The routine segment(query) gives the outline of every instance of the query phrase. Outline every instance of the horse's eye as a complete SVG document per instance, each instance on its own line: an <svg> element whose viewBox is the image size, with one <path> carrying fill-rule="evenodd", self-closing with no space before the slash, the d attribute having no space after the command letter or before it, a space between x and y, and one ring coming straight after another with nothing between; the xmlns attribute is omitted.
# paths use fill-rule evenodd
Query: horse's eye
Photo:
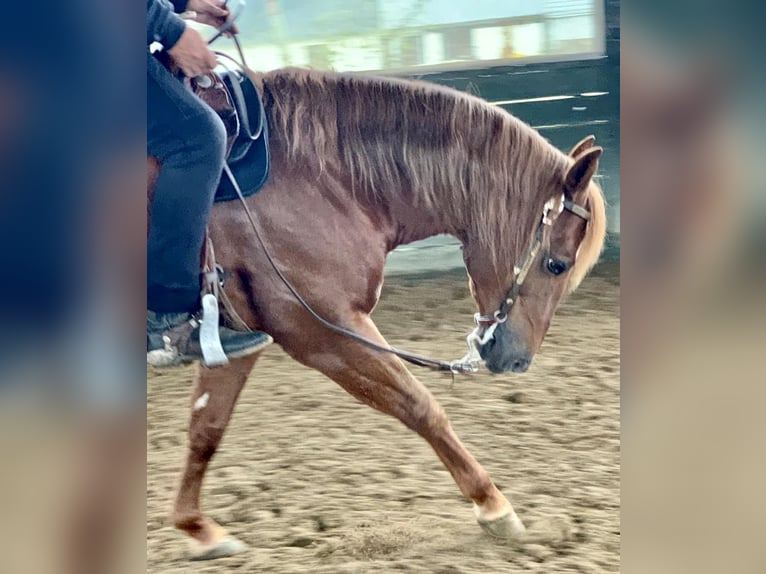
<svg viewBox="0 0 766 574"><path fill-rule="evenodd" d="M549 257L545 259L545 266L548 272L555 276L557 276L563 273L567 270L568 265L564 262Z"/></svg>

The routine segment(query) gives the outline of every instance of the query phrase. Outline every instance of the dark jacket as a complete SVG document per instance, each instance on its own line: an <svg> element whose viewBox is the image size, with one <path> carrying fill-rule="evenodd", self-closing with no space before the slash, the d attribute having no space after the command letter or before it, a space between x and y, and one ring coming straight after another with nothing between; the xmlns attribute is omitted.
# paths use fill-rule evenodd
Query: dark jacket
<svg viewBox="0 0 766 574"><path fill-rule="evenodd" d="M186 24L177 14L186 10L188 0L147 0L147 46L155 41L161 43L165 50L172 48L181 36L186 28Z"/></svg>

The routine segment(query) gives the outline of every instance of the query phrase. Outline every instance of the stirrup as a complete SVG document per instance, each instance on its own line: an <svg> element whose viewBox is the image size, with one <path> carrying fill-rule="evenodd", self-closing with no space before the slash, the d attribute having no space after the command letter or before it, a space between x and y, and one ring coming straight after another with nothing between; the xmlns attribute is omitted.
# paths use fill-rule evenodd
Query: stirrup
<svg viewBox="0 0 766 574"><path fill-rule="evenodd" d="M225 354L220 340L219 323L219 313L218 302L216 298L211 292L202 297L202 317L199 337L201 350L205 366L210 367L216 367L226 365L229 361Z"/></svg>

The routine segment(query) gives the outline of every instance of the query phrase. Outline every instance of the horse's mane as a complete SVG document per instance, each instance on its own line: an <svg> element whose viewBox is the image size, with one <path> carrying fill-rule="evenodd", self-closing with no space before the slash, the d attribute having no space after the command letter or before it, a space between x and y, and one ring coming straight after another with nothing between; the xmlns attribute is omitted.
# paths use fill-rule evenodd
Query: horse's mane
<svg viewBox="0 0 766 574"><path fill-rule="evenodd" d="M394 189L415 207L425 207L452 231L459 232L459 225L468 226L496 260L517 261L541 218L544 203L559 189L571 160L519 119L477 97L430 83L292 68L265 73L262 80L274 151L319 174L327 170L350 175L353 194L364 194L369 201L385 205ZM590 209L594 212L570 279L570 288L575 288L600 255L605 235L604 203L599 186L591 184L589 196Z"/></svg>

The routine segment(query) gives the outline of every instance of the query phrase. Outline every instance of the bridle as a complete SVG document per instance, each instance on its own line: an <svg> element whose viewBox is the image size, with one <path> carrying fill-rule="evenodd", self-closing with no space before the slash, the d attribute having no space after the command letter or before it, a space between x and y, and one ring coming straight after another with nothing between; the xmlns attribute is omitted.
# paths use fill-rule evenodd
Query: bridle
<svg viewBox="0 0 766 574"><path fill-rule="evenodd" d="M514 281L498 309L492 315L481 315L477 312L474 317L477 325L488 327L494 324L503 323L507 320L508 314L516 301L519 293L525 281L532 264L536 258L542 246L545 227L550 227L555 220L549 217L550 212L554 207L555 199L551 198L544 206L542 219L535 233L535 237L524 256L520 266L514 266ZM580 217L586 221L590 220L591 215L588 209L567 199L562 196L558 206L557 216L565 209Z"/></svg>
<svg viewBox="0 0 766 574"><path fill-rule="evenodd" d="M528 274L542 247L546 228L550 228L561 212L565 209L586 221L590 221L591 213L587 208L568 199L563 195L559 198L551 198L544 206L541 220L537 228L533 239L523 257L520 264L514 266L514 279L512 284L498 308L492 314L484 315L477 313L473 316L477 327L467 338L469 350L468 354L462 358L461 362L477 365L480 361L479 349L493 338L496 327L507 321L509 313L518 299L519 294ZM551 211L555 210L555 216L551 218Z"/></svg>

